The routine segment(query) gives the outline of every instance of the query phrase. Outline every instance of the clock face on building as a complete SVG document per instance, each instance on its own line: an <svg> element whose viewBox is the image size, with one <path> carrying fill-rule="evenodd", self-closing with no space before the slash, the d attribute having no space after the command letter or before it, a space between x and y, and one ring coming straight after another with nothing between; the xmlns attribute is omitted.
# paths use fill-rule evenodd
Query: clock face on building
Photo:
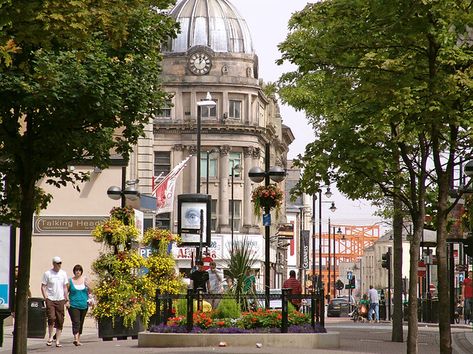
<svg viewBox="0 0 473 354"><path fill-rule="evenodd" d="M202 75L206 74L210 71L212 64L212 63L211 59L207 53L199 52L194 52L190 57L188 63L190 71L194 74L198 75Z"/></svg>

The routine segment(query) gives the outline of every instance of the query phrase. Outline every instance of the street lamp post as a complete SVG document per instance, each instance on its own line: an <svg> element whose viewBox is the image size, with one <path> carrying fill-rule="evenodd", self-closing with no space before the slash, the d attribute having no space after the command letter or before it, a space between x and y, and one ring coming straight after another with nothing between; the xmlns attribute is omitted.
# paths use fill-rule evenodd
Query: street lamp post
<svg viewBox="0 0 473 354"><path fill-rule="evenodd" d="M284 180L286 173L281 167L277 166L270 167L270 143L265 143L265 169L263 170L259 167L255 166L250 169L248 174L250 179L256 183L261 183L264 179L266 187L270 185L270 179L276 182L280 182ZM264 279L265 285L265 308L269 309L270 305L269 301L270 293L270 221L265 223L265 275ZM270 214L270 207L266 204L264 211L265 216Z"/></svg>
<svg viewBox="0 0 473 354"><path fill-rule="evenodd" d="M196 190L197 195L200 193L201 175L201 125L202 107L214 107L216 104L216 102L212 100L212 98L209 92L207 92L206 99L201 101L197 102L197 165L197 173Z"/></svg>
<svg viewBox="0 0 473 354"><path fill-rule="evenodd" d="M332 212L336 211L335 203L331 201L322 201L322 190L320 189L318 190L319 208L319 250L318 248L319 256L318 278L317 281L317 291L319 295L322 288L322 203L331 203L330 209ZM312 243L313 247L312 254L312 264L313 277L315 273L315 202L317 198L316 193L313 196L313 236ZM322 327L324 324L324 309L323 305L324 301L322 298L322 304L319 308L319 316ZM332 195L332 194L328 186L325 195L329 199ZM314 288L315 291L315 284L313 284Z"/></svg>
<svg viewBox="0 0 473 354"><path fill-rule="evenodd" d="M330 245L331 239L331 222L329 217L328 222L328 264L327 262L328 275L327 294L330 295L326 298L329 300L331 296L331 243Z"/></svg>
<svg viewBox="0 0 473 354"><path fill-rule="evenodd" d="M234 165L234 161L232 162L231 175L231 253L233 256L234 248L234 181L235 171L239 172L242 170L241 169L240 165Z"/></svg>
<svg viewBox="0 0 473 354"><path fill-rule="evenodd" d="M335 227L333 227L333 255L334 259L333 268L333 283L334 297L336 297L336 248L335 231ZM342 231L340 227L339 227L336 233L339 236L339 238L342 233Z"/></svg>
<svg viewBox="0 0 473 354"><path fill-rule="evenodd" d="M139 182L138 180L130 181L126 181L126 166L122 166L121 187L115 186L108 187L107 194L111 199L116 200L121 200L121 206L123 209L126 205L126 199L135 200L139 198L140 194L135 186Z"/></svg>

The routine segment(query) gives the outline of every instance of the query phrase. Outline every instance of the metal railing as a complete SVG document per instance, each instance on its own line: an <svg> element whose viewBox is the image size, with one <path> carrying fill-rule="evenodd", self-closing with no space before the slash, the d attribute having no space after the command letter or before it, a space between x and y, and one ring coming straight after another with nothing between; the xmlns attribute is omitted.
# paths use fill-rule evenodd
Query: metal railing
<svg viewBox="0 0 473 354"><path fill-rule="evenodd" d="M204 300L210 300L233 299L240 303L246 303L249 308L253 308L264 307L266 296L265 294L210 294L205 293L200 289L195 290L189 289L186 294L162 294L157 290L155 299L156 305L156 314L154 317L153 325L166 324L169 318L173 316L172 305L173 307L173 300L186 299L186 320L187 331L191 332L193 327L194 299L197 303L197 311L202 311ZM288 333L288 321L289 303L292 300L305 300L306 304L310 303L310 311L311 325L314 329L317 323L324 328L324 294L322 288L319 292L308 294L290 294L291 289L282 289L280 294L269 294L269 301L281 301L281 333Z"/></svg>

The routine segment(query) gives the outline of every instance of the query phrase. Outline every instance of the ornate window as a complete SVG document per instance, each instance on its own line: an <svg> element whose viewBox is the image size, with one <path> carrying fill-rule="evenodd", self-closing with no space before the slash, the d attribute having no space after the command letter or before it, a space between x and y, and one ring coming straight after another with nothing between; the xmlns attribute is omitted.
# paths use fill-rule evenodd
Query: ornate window
<svg viewBox="0 0 473 354"><path fill-rule="evenodd" d="M216 104L215 106L211 107L202 106L201 109L201 117L204 119L216 119L217 117L217 112L218 100L216 99L212 99Z"/></svg>
<svg viewBox="0 0 473 354"><path fill-rule="evenodd" d="M230 152L229 155L229 170L228 174L231 178L232 172L232 167L236 167L238 164L242 169L241 154L242 153L236 152ZM240 172L236 170L234 172L234 178L241 178L241 172Z"/></svg>
<svg viewBox="0 0 473 354"><path fill-rule="evenodd" d="M238 100L230 100L229 103L229 118L236 119L241 119L241 113L242 101Z"/></svg>
<svg viewBox="0 0 473 354"><path fill-rule="evenodd" d="M229 199L229 218L231 223L232 207L233 209L233 230L236 231L240 231L241 219L241 200L233 200L233 204L231 199L230 201Z"/></svg>

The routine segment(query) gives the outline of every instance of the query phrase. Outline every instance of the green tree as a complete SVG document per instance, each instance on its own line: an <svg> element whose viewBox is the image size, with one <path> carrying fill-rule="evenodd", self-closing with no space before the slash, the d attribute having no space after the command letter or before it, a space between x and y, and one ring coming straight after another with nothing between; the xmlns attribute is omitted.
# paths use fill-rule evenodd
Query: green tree
<svg viewBox="0 0 473 354"><path fill-rule="evenodd" d="M283 56L279 62L289 61L297 66L297 71L284 74L280 80L280 94L285 101L296 108L305 110L316 132L316 140L307 146L305 155L299 159L299 165L304 168L304 176L298 187L300 191L314 192L321 181L336 181L338 188L352 198L365 197L373 199L378 191L401 202L408 211L414 226L414 233L410 248L411 261L409 299L416 299L417 265L420 238L426 213L427 186L432 183L439 189L436 198L437 247L439 279L440 318L449 318L446 247L447 221L448 212L452 205L448 203L448 191L455 166L468 148L472 136L471 95L471 34L468 25L472 17L469 2L407 1L392 2L335 0L312 4L293 16L290 22L290 32L285 42L279 46ZM411 301L409 311L408 352L417 353L417 304ZM440 348L442 353L451 352L450 321L441 321L440 326Z"/></svg>
<svg viewBox="0 0 473 354"><path fill-rule="evenodd" d="M126 158L149 120L149 114L165 105L166 95L160 84L161 45L176 34L177 25L163 10L172 5L174 0L135 0L124 2L103 0L61 1L18 0L1 2L0 11L0 170L6 181L1 207L6 222L20 225L19 275L16 308L15 335L13 349L14 353L26 353L27 295L31 253L32 216L36 208L44 208L50 198L35 187L38 181L43 180L58 187L88 177L67 171L67 166L86 159L93 166L106 167L112 150Z"/></svg>

